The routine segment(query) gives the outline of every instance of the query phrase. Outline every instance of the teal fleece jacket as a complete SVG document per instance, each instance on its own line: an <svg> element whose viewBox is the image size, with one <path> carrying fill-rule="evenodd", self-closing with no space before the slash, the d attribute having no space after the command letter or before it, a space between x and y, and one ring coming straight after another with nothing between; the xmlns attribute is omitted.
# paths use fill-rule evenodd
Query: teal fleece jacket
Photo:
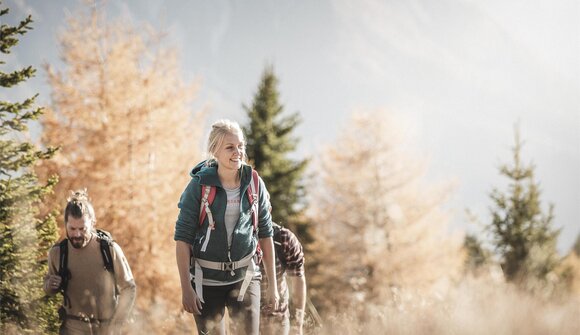
<svg viewBox="0 0 580 335"><path fill-rule="evenodd" d="M217 165L205 166L205 162L201 162L190 173L192 178L180 198L178 205L180 210L175 227L174 240L184 242L193 246L194 257L210 261L221 262L228 262L228 251L227 234L224 221L227 199L226 192L222 186L217 173ZM252 169L249 165L241 165L241 179L240 192L241 196L240 209L240 217L233 232L230 254L232 262L239 260L255 251L258 241L254 234L251 210L251 205L246 193L250 184ZM211 231L211 235L205 252L201 252L201 247L204 241L209 223L207 216L202 224L199 224L200 206L202 195L202 185L216 186L216 196L210 207L215 223L215 229ZM265 195L265 184L260 177L259 184L258 238L265 238L273 236L272 222L269 210L269 203ZM236 270L233 277L229 271L222 271L207 269L203 269L204 278L225 282L231 282L242 278L245 273L245 268Z"/></svg>

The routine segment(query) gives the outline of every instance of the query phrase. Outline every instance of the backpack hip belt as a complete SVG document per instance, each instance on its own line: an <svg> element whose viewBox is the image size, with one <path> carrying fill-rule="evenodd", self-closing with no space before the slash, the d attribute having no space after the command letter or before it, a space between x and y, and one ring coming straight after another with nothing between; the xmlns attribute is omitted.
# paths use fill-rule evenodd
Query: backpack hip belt
<svg viewBox="0 0 580 335"><path fill-rule="evenodd" d="M203 298L203 272L202 267L204 268L222 271L233 271L240 268L247 267L247 268L237 300L238 301L242 301L246 291L254 275L259 270L253 261L255 251L238 261L228 262L217 262L200 259L195 259L193 280L195 285L195 289L201 302L205 302Z"/></svg>
<svg viewBox="0 0 580 335"><path fill-rule="evenodd" d="M196 262L200 264L201 267L214 270L227 271L233 271L240 268L248 266L253 259L254 253L252 253L238 261L226 262L217 262L200 259L195 259Z"/></svg>

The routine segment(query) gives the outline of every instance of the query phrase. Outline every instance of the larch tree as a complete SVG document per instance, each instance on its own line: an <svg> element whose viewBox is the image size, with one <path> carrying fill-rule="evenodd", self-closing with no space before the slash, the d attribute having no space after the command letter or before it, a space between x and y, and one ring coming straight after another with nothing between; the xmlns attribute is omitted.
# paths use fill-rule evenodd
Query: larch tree
<svg viewBox="0 0 580 335"><path fill-rule="evenodd" d="M250 122L244 129L247 139L247 154L250 161L260 174L268 188L271 197L272 213L274 220L296 232L304 241L309 239L308 223L304 218L303 212L305 205L304 201L305 197L304 175L308 160L293 160L289 156L296 148L298 141L292 133L301 121L297 113L284 115L284 109L279 100L278 81L272 66L268 66L264 71L250 107L244 107Z"/></svg>
<svg viewBox="0 0 580 335"><path fill-rule="evenodd" d="M507 280L518 283L534 291L541 289L547 284L548 277L558 265L559 259L556 248L556 244L559 231L553 228L553 205L549 205L547 213L543 211L540 198L540 189L534 178L535 166L523 164L521 157L522 143L519 136L519 132L516 127L515 138L515 144L513 148L513 165L505 164L500 167L500 174L508 179L509 183L507 191L493 190L490 196L493 202L491 210L492 219L487 228L491 235L494 246L498 254L504 274Z"/></svg>
<svg viewBox="0 0 580 335"><path fill-rule="evenodd" d="M145 314L153 302L178 302L179 281L173 260L174 254L173 229L178 212L177 205L180 195L189 179L188 170L201 157L199 138L204 121L202 113L194 113L191 108L198 86L182 79L176 49L165 46L161 33L149 27L138 27L127 20L106 20L101 8L92 8L88 13L81 11L67 19L66 29L60 34L63 66L58 69L47 65L48 80L52 90L51 105L43 121L43 140L48 143L58 143L62 149L52 162L42 165L39 171L44 175L58 173L61 178L49 207L62 209L70 190L86 187L93 202L97 219L97 227L110 231L115 239L122 247L134 274L138 288L137 305Z"/></svg>
<svg viewBox="0 0 580 335"><path fill-rule="evenodd" d="M57 316L55 312L56 300L45 296L43 289L43 278L47 270L46 262L42 261L50 247L57 240L57 228L54 216L50 215L39 218L39 207L43 199L51 190L57 178L49 178L47 183L40 183L33 168L40 161L49 160L57 150L51 146L41 150L29 140L28 124L43 114L43 109L35 106L36 95L20 102L0 101L0 334L23 334L56 333ZM8 24L4 16L9 13L9 8L0 8L2 23L0 27L0 52L5 56L19 42L19 38L31 29L32 18L29 16L13 26ZM37 71L31 66L9 72L0 71L0 87L7 89L17 85L34 76ZM7 64L0 59L0 65Z"/></svg>
<svg viewBox="0 0 580 335"><path fill-rule="evenodd" d="M442 207L451 187L449 183L438 185L426 185L423 180L426 164L411 154L413 147L406 141L405 124L389 113L380 110L375 112L354 114L332 145L324 148L316 167L319 184L313 187L310 211L314 225L317 246L312 250L319 250L310 258L318 266L310 275L309 290L315 303L326 311L343 310L353 305L363 309L367 306L401 303L402 293L431 293L435 284L440 280L458 275L463 261L460 251L461 245L460 240L447 236L448 216Z"/></svg>

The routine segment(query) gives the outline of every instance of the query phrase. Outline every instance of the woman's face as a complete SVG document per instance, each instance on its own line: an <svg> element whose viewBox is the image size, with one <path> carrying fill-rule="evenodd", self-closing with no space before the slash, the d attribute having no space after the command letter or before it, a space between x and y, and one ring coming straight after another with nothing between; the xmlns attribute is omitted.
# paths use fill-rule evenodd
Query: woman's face
<svg viewBox="0 0 580 335"><path fill-rule="evenodd" d="M227 134L224 138L223 142L218 150L215 155L218 162L218 167L236 171L241 167L243 158L245 153L245 145L243 141L243 137L239 134Z"/></svg>

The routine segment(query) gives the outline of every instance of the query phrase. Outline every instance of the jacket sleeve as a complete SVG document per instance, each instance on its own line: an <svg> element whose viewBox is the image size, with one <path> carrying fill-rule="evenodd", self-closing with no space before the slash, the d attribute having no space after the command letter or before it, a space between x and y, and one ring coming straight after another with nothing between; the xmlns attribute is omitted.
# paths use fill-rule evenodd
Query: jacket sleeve
<svg viewBox="0 0 580 335"><path fill-rule="evenodd" d="M199 214L201 198L201 186L199 183L197 178L193 178L184 191L181 196L178 204L179 212L175 227L174 238L175 241L183 241L193 246L196 231L198 227Z"/></svg>
<svg viewBox="0 0 580 335"><path fill-rule="evenodd" d="M271 216L269 209L270 207L270 203L266 196L266 187L261 177L259 179L259 202L258 225L258 237L262 238L273 237L272 221Z"/></svg>

